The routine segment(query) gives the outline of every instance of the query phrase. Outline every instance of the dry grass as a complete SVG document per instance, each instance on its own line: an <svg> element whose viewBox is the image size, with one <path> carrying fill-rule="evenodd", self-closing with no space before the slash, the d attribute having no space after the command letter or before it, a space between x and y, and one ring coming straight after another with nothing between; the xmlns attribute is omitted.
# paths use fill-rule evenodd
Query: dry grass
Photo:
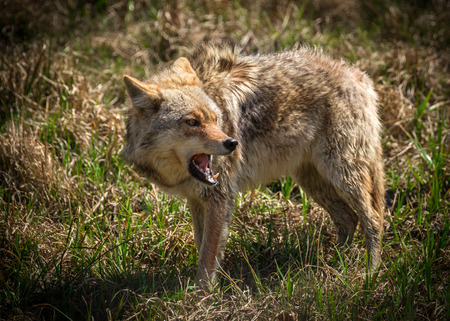
<svg viewBox="0 0 450 321"><path fill-rule="evenodd" d="M0 65L0 319L15 320L67 319L210 320L406 319L449 319L449 215L448 134L450 95L450 34L449 1L439 0L414 5L403 1L344 1L312 0L298 4L290 1L170 1L163 3L147 0L103 2L59 1L1 1L3 10ZM190 53L203 39L231 39L241 44L245 52L266 52L303 45L320 46L335 58L344 58L367 72L376 82L385 129L383 138L386 164L388 209L382 267L373 279L366 274L361 235L356 236L357 243L342 253L333 248L335 233L327 215L295 187L285 180L239 197L221 277L212 295L202 299L191 289L196 267L196 255L188 208L181 200L165 196L123 162L119 154L124 144L123 116L126 106L122 74L131 74L142 79L150 75L159 64Z"/></svg>

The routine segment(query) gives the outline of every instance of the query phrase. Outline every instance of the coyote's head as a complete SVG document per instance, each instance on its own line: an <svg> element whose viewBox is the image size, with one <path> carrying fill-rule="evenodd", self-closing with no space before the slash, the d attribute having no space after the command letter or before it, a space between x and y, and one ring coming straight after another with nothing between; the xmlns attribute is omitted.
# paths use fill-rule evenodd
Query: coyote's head
<svg viewBox="0 0 450 321"><path fill-rule="evenodd" d="M208 185L216 185L218 173L214 174L211 165L211 155L231 155L236 148L238 142L227 135L220 129L221 113L218 107L206 94L201 88L201 83L192 67L186 58L179 58L170 68L166 69L154 76L147 82L142 82L128 76L124 76L124 82L133 106L128 111L127 130L127 143L123 152L126 159L133 163L153 180L163 186L174 186L192 177Z"/></svg>

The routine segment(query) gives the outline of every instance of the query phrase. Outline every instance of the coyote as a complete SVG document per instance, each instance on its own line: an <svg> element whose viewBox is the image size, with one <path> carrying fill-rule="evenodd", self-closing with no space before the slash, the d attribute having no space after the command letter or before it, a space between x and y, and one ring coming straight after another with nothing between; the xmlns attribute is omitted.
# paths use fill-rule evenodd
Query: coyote
<svg viewBox="0 0 450 321"><path fill-rule="evenodd" d="M337 229L337 243L342 245L351 243L358 221L364 234L371 267L379 265L384 215L384 176L380 134L381 126L377 111L377 97L371 80L362 72L341 61L334 61L318 51L307 48L264 55L240 55L235 45L205 43L190 58L179 58L169 67L157 73L145 82L124 75L124 82L132 104L128 111L126 145L123 151L124 157L149 179L167 193L178 195L187 199L193 220L195 241L199 252L196 284L206 292L214 279L216 270L222 259L237 193L278 178L282 175L290 175L306 193L328 212Z"/></svg>

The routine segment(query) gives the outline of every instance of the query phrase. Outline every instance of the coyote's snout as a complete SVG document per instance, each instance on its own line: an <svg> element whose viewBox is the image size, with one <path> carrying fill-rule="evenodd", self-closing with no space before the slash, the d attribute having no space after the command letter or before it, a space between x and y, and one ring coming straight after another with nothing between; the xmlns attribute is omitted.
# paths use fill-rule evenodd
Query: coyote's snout
<svg viewBox="0 0 450 321"><path fill-rule="evenodd" d="M199 253L197 284L205 290L214 277L218 262L222 259L236 193L288 174L320 205L329 213L336 226L338 244L350 244L358 223L364 232L368 254L373 268L379 263L384 216L384 179L380 134L381 126L377 113L377 97L371 81L364 73L341 62L334 61L315 51L304 49L267 55L239 56L234 46L204 44L190 59L180 58L169 67L144 82L125 76L124 81L133 106L128 111L127 130L127 142L123 155L154 183L164 190L187 198L193 219L195 238Z"/></svg>
<svg viewBox="0 0 450 321"><path fill-rule="evenodd" d="M205 183L209 185L213 185L217 184L217 179L220 173L214 173L211 167L211 155L231 155L236 148L238 144L237 140L228 138L226 140L218 142L214 142L206 145L211 145L210 151L224 149L224 152L212 152L209 154L195 154L191 159L189 163L189 170L192 176L196 178L201 182ZM219 144L220 148L214 148L215 144Z"/></svg>

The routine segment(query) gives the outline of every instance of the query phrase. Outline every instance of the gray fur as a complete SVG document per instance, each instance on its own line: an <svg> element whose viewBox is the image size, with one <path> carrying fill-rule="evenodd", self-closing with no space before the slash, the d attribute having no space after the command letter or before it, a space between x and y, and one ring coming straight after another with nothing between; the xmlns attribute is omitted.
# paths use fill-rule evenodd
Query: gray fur
<svg viewBox="0 0 450 321"><path fill-rule="evenodd" d="M130 108L127 124L127 144L124 150L125 157L134 164L153 182L167 192L187 198L193 217L195 236L199 252L199 268L196 283L206 290L208 282L213 280L217 266L222 257L236 194L284 175L291 175L304 190L329 213L337 228L339 244L350 244L359 221L366 237L367 248L373 268L379 263L384 216L384 181L380 135L381 126L377 112L377 98L372 82L364 73L342 62L332 60L319 52L305 48L298 50L266 55L244 56L238 54L235 46L203 44L189 61L185 58L178 59L173 66L143 83L129 77L124 78L134 107ZM215 173L220 173L217 186L206 186L191 176L186 168L189 158L198 153L213 154L211 165ZM222 144L226 138L235 138L240 142L233 154L225 156ZM202 127L194 130L183 123L187 116L194 114L201 118Z"/></svg>

